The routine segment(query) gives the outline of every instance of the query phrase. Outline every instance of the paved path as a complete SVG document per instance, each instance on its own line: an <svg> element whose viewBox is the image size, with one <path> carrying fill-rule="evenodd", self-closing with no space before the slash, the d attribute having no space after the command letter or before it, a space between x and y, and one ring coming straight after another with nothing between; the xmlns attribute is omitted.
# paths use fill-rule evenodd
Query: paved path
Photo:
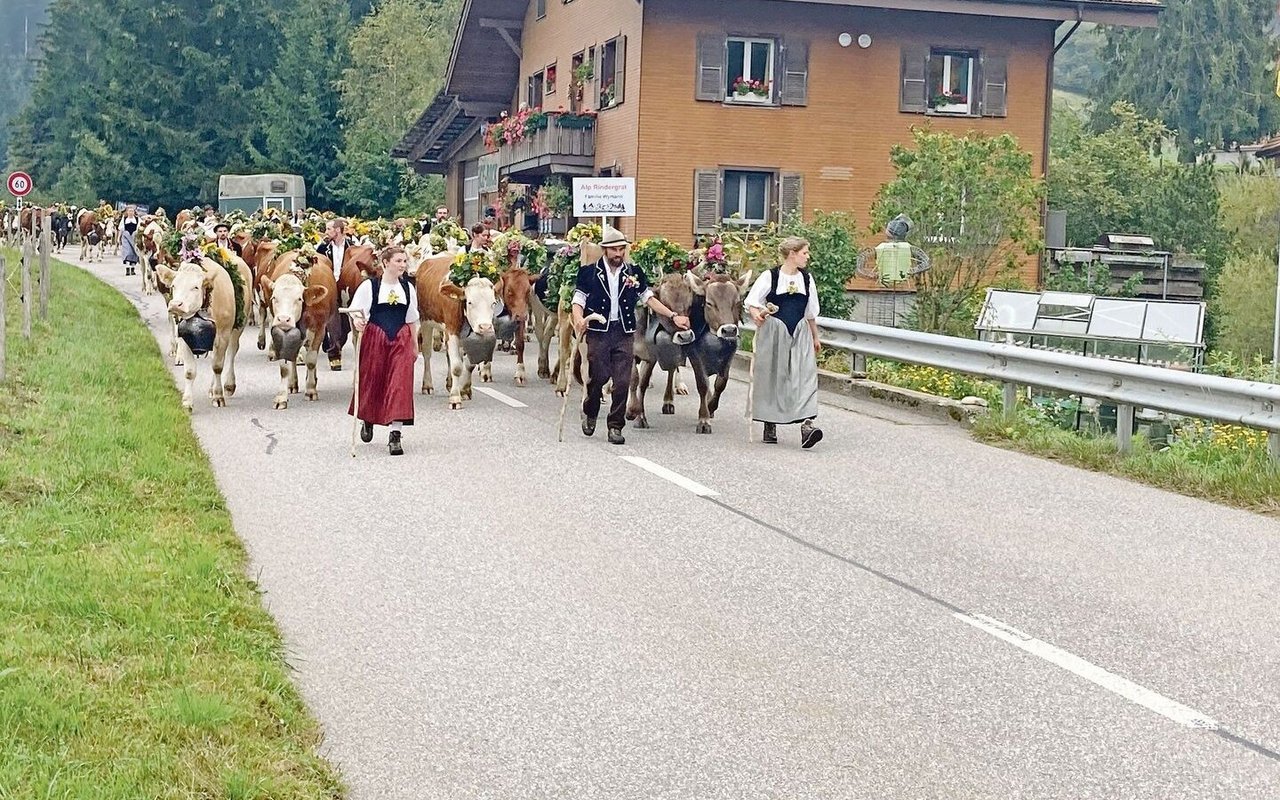
<svg viewBox="0 0 1280 800"><path fill-rule="evenodd" d="M653 414L654 430L628 432L625 448L580 436L572 408L565 443L555 441L560 403L545 383L513 387L511 356L499 357L492 390L453 413L442 396L420 397L403 459L386 455L384 431L350 458L349 372L320 374L320 400L272 411L278 372L255 347L254 329L245 333L237 393L224 410L199 397L193 416L273 614L282 627L303 692L327 730L324 749L349 779L353 798L1280 798L1280 568L1280 525L1274 521L974 443L963 431L881 407L831 396L820 417L828 438L813 452L798 449L796 428L783 428L779 447L747 443L744 386L734 382L712 436L693 435L697 404L681 397L675 418ZM112 263L88 267L127 294L159 332L162 307ZM200 391L209 381L208 359L200 361Z"/></svg>

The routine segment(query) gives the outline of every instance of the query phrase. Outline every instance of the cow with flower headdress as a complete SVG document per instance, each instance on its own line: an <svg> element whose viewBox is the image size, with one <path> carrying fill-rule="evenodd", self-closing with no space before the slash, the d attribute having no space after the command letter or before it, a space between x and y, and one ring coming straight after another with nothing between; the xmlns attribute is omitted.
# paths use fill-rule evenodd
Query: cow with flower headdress
<svg viewBox="0 0 1280 800"><path fill-rule="evenodd" d="M297 360L300 353L304 355L307 372L305 397L309 400L318 400L317 365L327 322L335 311L338 299L337 286L331 262L310 245L287 239L277 244L280 254L272 256L269 273L261 275L258 280L267 311L263 319L262 328L270 330L267 352L269 360L280 360L281 387L274 400L274 409L287 409L289 394L299 392Z"/></svg>
<svg viewBox="0 0 1280 800"><path fill-rule="evenodd" d="M443 329L448 372L446 383L451 409L461 409L464 400L472 398L472 374L476 365L491 360L496 342L494 327L495 285L501 276L490 254L483 251L470 252L460 252L451 257L431 257L417 267L415 278L421 320L419 347L425 359L422 388L422 393L431 394L434 390L431 368L432 337L435 329Z"/></svg>

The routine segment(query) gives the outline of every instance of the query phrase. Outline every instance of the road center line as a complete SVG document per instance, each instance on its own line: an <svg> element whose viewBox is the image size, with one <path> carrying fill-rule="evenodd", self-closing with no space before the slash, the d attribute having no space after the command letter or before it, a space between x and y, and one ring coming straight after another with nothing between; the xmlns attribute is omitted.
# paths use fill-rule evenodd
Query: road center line
<svg viewBox="0 0 1280 800"><path fill-rule="evenodd" d="M1209 716L1115 674L1082 658L1029 635L1000 621L981 614L971 615L955 611L954 617L992 636L1051 663L1128 700L1187 727L1214 731L1219 729L1219 724Z"/></svg>
<svg viewBox="0 0 1280 800"><path fill-rule="evenodd" d="M491 388L480 386L476 386L476 391L486 395L512 408L528 408L526 404L499 391Z"/></svg>
<svg viewBox="0 0 1280 800"><path fill-rule="evenodd" d="M622 459L689 491L694 494L701 497L711 497L718 496L718 492L711 489L686 477L644 458L635 456L621 456Z"/></svg>

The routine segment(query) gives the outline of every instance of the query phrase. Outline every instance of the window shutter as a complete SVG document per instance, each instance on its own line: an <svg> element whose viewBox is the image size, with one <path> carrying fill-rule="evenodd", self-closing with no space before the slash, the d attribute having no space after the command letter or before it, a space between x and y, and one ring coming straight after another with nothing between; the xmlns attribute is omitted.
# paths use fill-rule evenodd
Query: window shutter
<svg viewBox="0 0 1280 800"><path fill-rule="evenodd" d="M694 200L694 234L713 233L721 218L721 177L719 169L697 169L695 173Z"/></svg>
<svg viewBox="0 0 1280 800"><path fill-rule="evenodd" d="M789 173L785 172L780 174L779 183L779 224L784 223L793 213L802 212L803 204L803 175L799 173Z"/></svg>
<svg viewBox="0 0 1280 800"><path fill-rule="evenodd" d="M1007 117L1007 56L983 54L981 58L982 100L981 115L993 117Z"/></svg>
<svg viewBox="0 0 1280 800"><path fill-rule="evenodd" d="M626 61L626 36L620 36L616 39L615 52L615 73L614 78L615 104L621 104L624 100Z"/></svg>
<svg viewBox="0 0 1280 800"><path fill-rule="evenodd" d="M802 106L807 105L808 73L808 56L809 46L807 41L788 39L781 44L781 80L779 88L779 102L783 105Z"/></svg>
<svg viewBox="0 0 1280 800"><path fill-rule="evenodd" d="M927 47L915 45L903 46L901 53L901 75L900 112L909 113L924 113L927 109L927 74L929 51Z"/></svg>
<svg viewBox="0 0 1280 800"><path fill-rule="evenodd" d="M722 34L698 34L696 51L697 59L695 82L695 100L723 101L725 96L726 82L725 74L726 50L726 39Z"/></svg>

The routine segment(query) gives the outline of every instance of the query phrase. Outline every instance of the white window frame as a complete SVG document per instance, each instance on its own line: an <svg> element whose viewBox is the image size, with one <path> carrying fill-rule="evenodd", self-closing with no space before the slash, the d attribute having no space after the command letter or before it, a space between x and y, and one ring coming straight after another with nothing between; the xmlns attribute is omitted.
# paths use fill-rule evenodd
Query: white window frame
<svg viewBox="0 0 1280 800"><path fill-rule="evenodd" d="M726 40L725 85L725 102L730 103L737 103L757 105L773 104L776 90L774 78L776 61L778 53L777 40L768 38L737 36L727 36ZM733 90L732 81L738 77L748 77L750 70L752 44L768 44L769 54L765 72L769 87L769 93L763 97L748 93L738 96ZM742 72L738 75L730 74L732 71L728 62L728 45L732 42L742 42L744 47Z"/></svg>
<svg viewBox="0 0 1280 800"><path fill-rule="evenodd" d="M772 200L773 184L776 176L774 172L766 170L739 168L723 168L721 172L721 222L726 225L761 226L769 223L772 206ZM725 216L724 213L727 196L727 175L731 172L747 175L759 175L765 178L763 211L766 216L762 219L739 217ZM739 185L739 196L736 205L738 213L744 213L747 202L747 192L748 180L742 180Z"/></svg>
<svg viewBox="0 0 1280 800"><path fill-rule="evenodd" d="M482 220L479 187L479 169L477 160L476 165L476 174L468 176L464 166L462 185L463 213L463 222L467 227Z"/></svg>
<svg viewBox="0 0 1280 800"><path fill-rule="evenodd" d="M935 113L944 114L971 115L975 106L974 99L974 80L979 56L975 52L941 50L935 49L930 55L930 60L942 59L943 70L942 75L942 87L951 85L951 77L954 61L962 59L969 61L965 92L967 103L932 106L928 106L929 110ZM930 103L935 95L935 90L939 88L927 84L926 104ZM932 81L931 73L926 79Z"/></svg>
<svg viewBox="0 0 1280 800"><path fill-rule="evenodd" d="M284 212L285 209L285 197L264 197L264 210L274 208Z"/></svg>

